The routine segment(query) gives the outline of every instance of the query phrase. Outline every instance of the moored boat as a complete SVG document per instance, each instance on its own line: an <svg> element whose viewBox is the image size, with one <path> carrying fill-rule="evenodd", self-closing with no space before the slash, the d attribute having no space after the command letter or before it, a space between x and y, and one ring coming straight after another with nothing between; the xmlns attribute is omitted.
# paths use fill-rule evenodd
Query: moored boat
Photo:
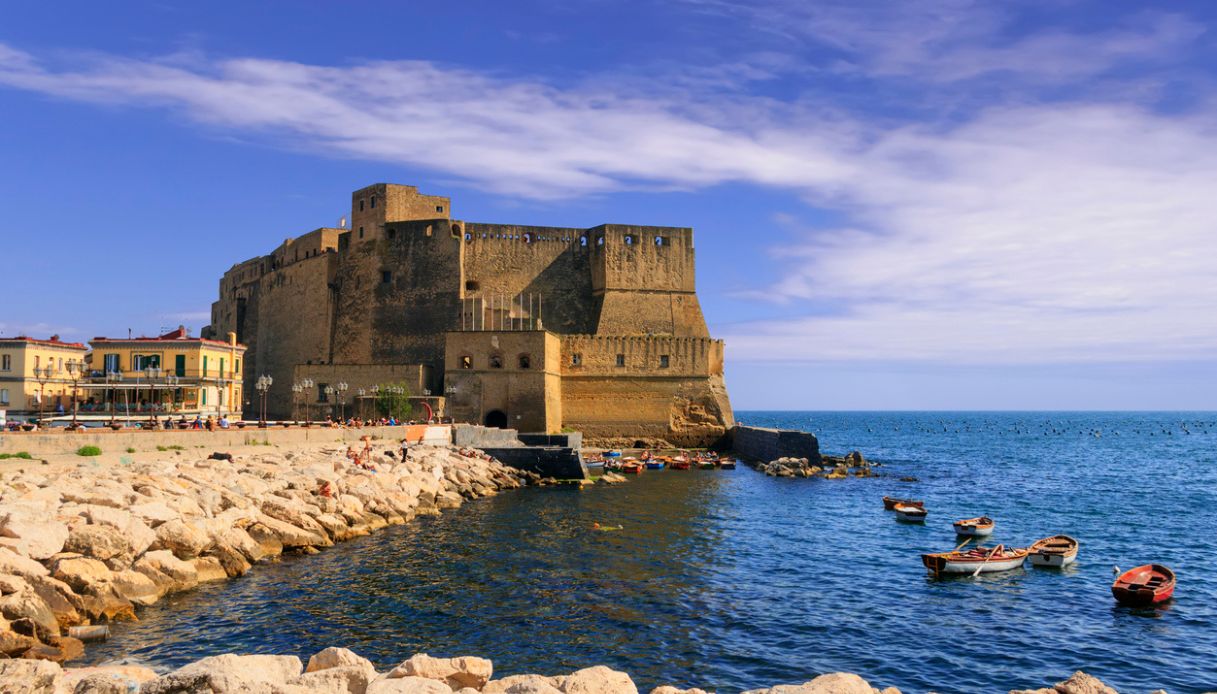
<svg viewBox="0 0 1217 694"><path fill-rule="evenodd" d="M621 464L620 471L624 474L640 474L644 470L644 465L636 460L627 460Z"/></svg>
<svg viewBox="0 0 1217 694"><path fill-rule="evenodd" d="M990 518L986 516L973 518L956 521L953 525L957 535L971 537L986 537L993 533L995 526L995 522Z"/></svg>
<svg viewBox="0 0 1217 694"><path fill-rule="evenodd" d="M1022 566L1030 551L1022 548L1008 548L1003 545L992 547L975 547L969 550L956 550L948 552L922 554L923 565L936 575L947 574L964 574L989 573L1013 570Z"/></svg>
<svg viewBox="0 0 1217 694"><path fill-rule="evenodd" d="M587 460L584 464L588 472L593 475L602 474L606 469L606 463L602 460Z"/></svg>
<svg viewBox="0 0 1217 694"><path fill-rule="evenodd" d="M736 460L724 458L719 462L719 467L724 470L736 470Z"/></svg>
<svg viewBox="0 0 1217 694"><path fill-rule="evenodd" d="M1172 598L1176 583L1175 573L1165 565L1151 564L1137 567L1121 574L1112 585L1112 594L1119 603L1129 606L1143 607L1162 603Z"/></svg>
<svg viewBox="0 0 1217 694"><path fill-rule="evenodd" d="M645 467L649 470L660 470L664 468L666 464L663 460L650 460L645 463Z"/></svg>
<svg viewBox="0 0 1217 694"><path fill-rule="evenodd" d="M676 470L688 470L691 468L691 464L689 460L677 458L678 459L673 460L669 465L670 468Z"/></svg>
<svg viewBox="0 0 1217 694"><path fill-rule="evenodd" d="M885 510L895 510L896 506L900 505L924 508L924 501L920 500L906 499L901 499L885 496L883 500Z"/></svg>
<svg viewBox="0 0 1217 694"><path fill-rule="evenodd" d="M716 465L715 461L707 459L699 459L697 462L697 467L700 469L714 469Z"/></svg>
<svg viewBox="0 0 1217 694"><path fill-rule="evenodd" d="M1075 561L1078 555L1079 545L1078 541L1070 536L1059 535L1042 539L1033 544L1030 548L1029 560L1032 566L1056 568L1062 568L1069 565Z"/></svg>
<svg viewBox="0 0 1217 694"><path fill-rule="evenodd" d="M897 505L894 509L898 520L903 522L912 523L924 523L928 513L924 508L915 506Z"/></svg>

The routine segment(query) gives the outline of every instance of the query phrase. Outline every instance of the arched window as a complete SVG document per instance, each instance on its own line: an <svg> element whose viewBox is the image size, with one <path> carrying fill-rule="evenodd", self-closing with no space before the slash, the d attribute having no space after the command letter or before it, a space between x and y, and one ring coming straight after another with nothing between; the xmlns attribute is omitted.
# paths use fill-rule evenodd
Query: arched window
<svg viewBox="0 0 1217 694"><path fill-rule="evenodd" d="M461 369L467 370L473 368L473 360L472 356L465 355L460 358Z"/></svg>
<svg viewBox="0 0 1217 694"><path fill-rule="evenodd" d="M531 356L528 354L521 354L518 358L518 362L520 370L527 370L531 369Z"/></svg>
<svg viewBox="0 0 1217 694"><path fill-rule="evenodd" d="M581 247L585 248L589 245L587 236L581 236L580 239L580 243Z"/></svg>
<svg viewBox="0 0 1217 694"><path fill-rule="evenodd" d="M523 234L523 241L526 243L530 243L533 241L533 237L531 233L527 233Z"/></svg>
<svg viewBox="0 0 1217 694"><path fill-rule="evenodd" d="M502 355L494 354L489 357L489 362L490 368L495 369L503 369L503 360Z"/></svg>
<svg viewBox="0 0 1217 694"><path fill-rule="evenodd" d="M625 236L625 244L628 246L632 246L634 242L634 238L632 235L629 235Z"/></svg>

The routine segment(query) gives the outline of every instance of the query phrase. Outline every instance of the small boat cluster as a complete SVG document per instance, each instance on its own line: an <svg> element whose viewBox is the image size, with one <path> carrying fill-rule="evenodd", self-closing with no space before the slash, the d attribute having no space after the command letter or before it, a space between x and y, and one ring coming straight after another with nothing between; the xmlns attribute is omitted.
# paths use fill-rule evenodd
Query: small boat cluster
<svg viewBox="0 0 1217 694"><path fill-rule="evenodd" d="M1001 544L992 547L976 546L966 548L974 539L988 537L994 532L996 522L987 515L955 521L952 525L957 536L967 539L952 551L922 554L923 565L935 576L952 575L973 575L1008 571L1020 568L1027 562L1036 567L1061 569L1077 561L1079 541L1065 534L1042 538L1026 548L1012 547ZM1176 580L1174 573L1167 566L1149 564L1121 573L1112 586L1112 594L1120 604L1137 607L1147 607L1165 602L1172 597ZM883 497L884 509L895 512L898 522L925 524L928 513L922 500Z"/></svg>
<svg viewBox="0 0 1217 694"><path fill-rule="evenodd" d="M720 457L717 453L710 451L697 452L681 451L673 455L658 455L650 450L645 450L638 456L624 456L622 451L608 451L601 455L585 458L585 465L592 474L600 472L618 472L624 474L640 474L645 470L656 470L671 469L676 470L707 469L735 470L736 466L736 459Z"/></svg>

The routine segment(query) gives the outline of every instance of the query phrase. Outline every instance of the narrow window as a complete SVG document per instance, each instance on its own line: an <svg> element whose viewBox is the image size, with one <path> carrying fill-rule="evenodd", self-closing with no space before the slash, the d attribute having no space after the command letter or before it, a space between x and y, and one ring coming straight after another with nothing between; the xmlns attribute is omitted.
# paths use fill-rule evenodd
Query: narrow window
<svg viewBox="0 0 1217 694"><path fill-rule="evenodd" d="M503 369L503 360L501 355L491 355L489 359L489 363L491 368L496 369Z"/></svg>
<svg viewBox="0 0 1217 694"><path fill-rule="evenodd" d="M461 356L461 369L468 370L473 368L473 360L471 356Z"/></svg>
<svg viewBox="0 0 1217 694"><path fill-rule="evenodd" d="M370 199L370 208L374 209L376 206L376 197L374 194Z"/></svg>
<svg viewBox="0 0 1217 694"><path fill-rule="evenodd" d="M390 228L386 230L387 238L392 240L395 236L395 229Z"/></svg>
<svg viewBox="0 0 1217 694"><path fill-rule="evenodd" d="M10 403L9 394L9 389L0 389L0 404L8 405Z"/></svg>
<svg viewBox="0 0 1217 694"><path fill-rule="evenodd" d="M605 238L602 236L598 236L596 240L596 244L599 248L600 247L604 246L605 242Z"/></svg>
<svg viewBox="0 0 1217 694"><path fill-rule="evenodd" d="M571 366L581 366L583 362L583 355L580 353L572 354L571 361Z"/></svg>
<svg viewBox="0 0 1217 694"><path fill-rule="evenodd" d="M442 205L438 206L436 206L436 212L441 213L445 210L444 209Z"/></svg>
<svg viewBox="0 0 1217 694"><path fill-rule="evenodd" d="M387 270L382 272L382 283L387 284L391 283L392 279L392 272Z"/></svg>
<svg viewBox="0 0 1217 694"><path fill-rule="evenodd" d="M360 225L359 230L359 238L364 238L364 227Z"/></svg>
<svg viewBox="0 0 1217 694"><path fill-rule="evenodd" d="M472 280L468 280L465 285L466 291L476 291L480 290L480 282Z"/></svg>
<svg viewBox="0 0 1217 694"><path fill-rule="evenodd" d="M522 370L529 370L531 367L531 359L530 355L524 354L519 356L519 368Z"/></svg>
<svg viewBox="0 0 1217 694"><path fill-rule="evenodd" d="M202 362L202 373L204 378L207 377L208 371L208 357L203 355ZM139 370L141 367L137 365L134 365L135 370Z"/></svg>
<svg viewBox="0 0 1217 694"><path fill-rule="evenodd" d="M525 243L531 243L533 239L533 237L531 233L526 233L523 235L523 239Z"/></svg>
<svg viewBox="0 0 1217 694"><path fill-rule="evenodd" d="M634 243L634 238L632 235L629 235L625 236L625 244L628 246L632 246Z"/></svg>
<svg viewBox="0 0 1217 694"><path fill-rule="evenodd" d="M588 247L588 240L587 236L581 236L580 239L580 243L581 247L585 248Z"/></svg>
<svg viewBox="0 0 1217 694"><path fill-rule="evenodd" d="M626 358L625 354L616 354L616 367L625 367L626 363Z"/></svg>
<svg viewBox="0 0 1217 694"><path fill-rule="evenodd" d="M668 245L667 239L662 236L655 236L655 245L658 247L662 247Z"/></svg>
<svg viewBox="0 0 1217 694"><path fill-rule="evenodd" d="M660 355L660 368L666 369L670 367L670 355Z"/></svg>
<svg viewBox="0 0 1217 694"><path fill-rule="evenodd" d="M2 363L0 363L0 370L7 371L11 371L11 355L6 354L2 356Z"/></svg>
<svg viewBox="0 0 1217 694"><path fill-rule="evenodd" d="M318 389L318 394L317 401L320 403L328 403L328 396L327 392L328 384L321 383L317 385Z"/></svg>
<svg viewBox="0 0 1217 694"><path fill-rule="evenodd" d="M364 211L364 209L365 203L363 199L359 199L359 209L360 211Z"/></svg>
<svg viewBox="0 0 1217 694"><path fill-rule="evenodd" d="M207 395L208 389L204 388L201 391L201 405L207 405Z"/></svg>
<svg viewBox="0 0 1217 694"><path fill-rule="evenodd" d="M40 357L39 355L35 355L35 367L36 369L40 367Z"/></svg>

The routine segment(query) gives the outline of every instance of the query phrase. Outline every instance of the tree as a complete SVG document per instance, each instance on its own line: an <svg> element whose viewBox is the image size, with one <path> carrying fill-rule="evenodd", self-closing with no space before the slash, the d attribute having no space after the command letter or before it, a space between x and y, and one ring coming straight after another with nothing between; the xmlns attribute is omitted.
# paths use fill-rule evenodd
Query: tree
<svg viewBox="0 0 1217 694"><path fill-rule="evenodd" d="M397 383L379 384L376 402L377 413L383 417L393 416L399 420L406 419L412 414L413 407L410 401L410 392L408 386L405 382Z"/></svg>

